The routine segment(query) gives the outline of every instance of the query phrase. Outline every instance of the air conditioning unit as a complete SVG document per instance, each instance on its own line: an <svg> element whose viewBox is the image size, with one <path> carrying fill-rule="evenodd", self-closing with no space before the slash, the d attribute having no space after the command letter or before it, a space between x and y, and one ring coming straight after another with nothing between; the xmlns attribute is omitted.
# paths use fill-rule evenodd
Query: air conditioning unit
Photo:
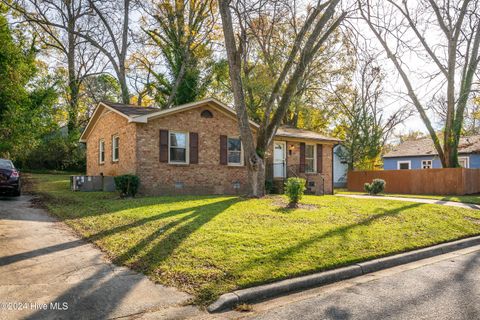
<svg viewBox="0 0 480 320"><path fill-rule="evenodd" d="M108 176L71 176L70 181L71 191L81 191L85 192L98 191L105 191L110 192L115 191L115 186L114 177Z"/></svg>

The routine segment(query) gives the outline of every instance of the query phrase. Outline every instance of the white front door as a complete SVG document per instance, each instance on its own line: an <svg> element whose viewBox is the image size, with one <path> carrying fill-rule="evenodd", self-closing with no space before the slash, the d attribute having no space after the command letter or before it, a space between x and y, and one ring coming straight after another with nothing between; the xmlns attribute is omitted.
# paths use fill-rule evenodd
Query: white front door
<svg viewBox="0 0 480 320"><path fill-rule="evenodd" d="M273 174L274 178L285 178L286 176L286 142L284 141L275 141L274 144L273 167L274 166L273 170Z"/></svg>

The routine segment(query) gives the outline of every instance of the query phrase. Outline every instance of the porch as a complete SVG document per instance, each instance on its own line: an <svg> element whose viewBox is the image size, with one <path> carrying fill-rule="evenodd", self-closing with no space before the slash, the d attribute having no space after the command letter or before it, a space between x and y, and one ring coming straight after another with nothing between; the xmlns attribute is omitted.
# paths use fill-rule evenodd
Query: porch
<svg viewBox="0 0 480 320"><path fill-rule="evenodd" d="M302 178L306 180L306 194L321 195L326 195L326 178L324 174L315 172L305 172L304 166L300 165L288 165L285 163L268 163L266 169L266 181L271 187L271 192L280 194L284 192L284 184L287 179L293 177Z"/></svg>

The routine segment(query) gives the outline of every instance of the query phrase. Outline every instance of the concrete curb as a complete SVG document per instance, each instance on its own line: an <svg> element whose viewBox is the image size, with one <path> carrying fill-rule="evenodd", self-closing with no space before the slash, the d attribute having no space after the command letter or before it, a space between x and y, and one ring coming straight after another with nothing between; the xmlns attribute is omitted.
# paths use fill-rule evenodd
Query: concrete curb
<svg viewBox="0 0 480 320"><path fill-rule="evenodd" d="M476 245L480 245L480 236L477 236L468 238L395 255L355 264L353 265L332 270L299 277L280 281L268 284L235 291L221 295L218 300L208 306L207 310L212 313L230 309L242 303L256 302L298 291L312 288L352 278L385 269L420 260L447 253Z"/></svg>

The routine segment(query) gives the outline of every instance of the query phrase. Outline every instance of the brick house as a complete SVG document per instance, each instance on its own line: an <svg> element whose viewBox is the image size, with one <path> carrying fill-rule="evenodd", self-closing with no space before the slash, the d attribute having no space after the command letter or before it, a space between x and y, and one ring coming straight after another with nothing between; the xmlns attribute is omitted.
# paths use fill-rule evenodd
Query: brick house
<svg viewBox="0 0 480 320"><path fill-rule="evenodd" d="M87 145L87 176L113 176L130 173L139 176L141 183L140 192L144 194L241 194L247 191L247 175L235 112L233 109L213 98L171 108L166 110L105 102L98 105L79 140ZM332 194L332 150L338 139L323 136L315 132L288 127L281 127L278 131L271 149L266 155L267 179L281 188L286 177L299 176L307 178L309 191L318 194ZM251 121L253 131L257 131L258 125Z"/></svg>

